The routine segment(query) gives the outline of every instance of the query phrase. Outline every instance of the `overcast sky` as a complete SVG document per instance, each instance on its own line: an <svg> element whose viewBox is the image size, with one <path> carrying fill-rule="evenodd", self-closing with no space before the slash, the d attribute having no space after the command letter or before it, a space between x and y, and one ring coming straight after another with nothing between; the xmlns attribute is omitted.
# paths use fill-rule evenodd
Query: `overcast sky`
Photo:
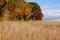
<svg viewBox="0 0 60 40"><path fill-rule="evenodd" d="M57 17L58 15L59 19L58 17L59 20L60 18L60 0L27 0L33 2L37 2L40 6L44 15L44 19L45 18L51 17L49 18L53 17Z"/></svg>

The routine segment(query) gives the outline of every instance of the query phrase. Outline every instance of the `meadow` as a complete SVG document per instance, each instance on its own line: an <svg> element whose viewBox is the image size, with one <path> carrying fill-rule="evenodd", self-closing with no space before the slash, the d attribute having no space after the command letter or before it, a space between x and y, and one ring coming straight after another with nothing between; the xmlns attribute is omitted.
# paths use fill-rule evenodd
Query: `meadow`
<svg viewBox="0 0 60 40"><path fill-rule="evenodd" d="M40 21L1 21L0 24L0 40L60 40L60 22L54 22Z"/></svg>

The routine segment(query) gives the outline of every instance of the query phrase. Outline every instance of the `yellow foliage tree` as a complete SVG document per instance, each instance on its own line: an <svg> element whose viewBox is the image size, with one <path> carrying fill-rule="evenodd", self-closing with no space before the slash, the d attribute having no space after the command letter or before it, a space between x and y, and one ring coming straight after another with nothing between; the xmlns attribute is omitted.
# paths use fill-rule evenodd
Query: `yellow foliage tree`
<svg viewBox="0 0 60 40"><path fill-rule="evenodd" d="M31 11L32 11L32 6L27 2L25 0L5 0L7 3L5 10L7 10L7 13L6 12L4 12L4 16L8 14L9 16L6 17L9 17L9 19L12 19L13 20L13 19L16 20L17 18L20 18L22 20L26 19L28 15L31 14ZM0 4L2 0L0 1ZM4 1L4 0L3 0Z"/></svg>
<svg viewBox="0 0 60 40"><path fill-rule="evenodd" d="M24 1L21 2L19 4L19 1L16 5L15 11L14 9L11 14L11 15L14 14L14 18L15 20L17 16L17 18L20 17L22 21L23 20L27 18L26 17L30 14L31 14L32 8L32 6L28 3Z"/></svg>

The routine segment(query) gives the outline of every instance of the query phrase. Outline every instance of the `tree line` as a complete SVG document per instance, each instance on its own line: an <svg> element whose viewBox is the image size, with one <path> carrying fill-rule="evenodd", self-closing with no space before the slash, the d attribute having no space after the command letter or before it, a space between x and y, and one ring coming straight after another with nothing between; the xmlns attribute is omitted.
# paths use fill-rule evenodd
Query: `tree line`
<svg viewBox="0 0 60 40"><path fill-rule="evenodd" d="M0 3L0 20L42 20L43 16L40 6L35 2L26 2L26 0L1 0Z"/></svg>

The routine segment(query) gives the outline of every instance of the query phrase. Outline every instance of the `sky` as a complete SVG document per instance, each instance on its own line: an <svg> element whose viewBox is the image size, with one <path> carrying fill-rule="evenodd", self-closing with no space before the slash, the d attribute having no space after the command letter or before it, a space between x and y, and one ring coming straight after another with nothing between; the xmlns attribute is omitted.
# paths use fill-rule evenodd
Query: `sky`
<svg viewBox="0 0 60 40"><path fill-rule="evenodd" d="M44 16L43 20L44 19L45 20L49 20L60 21L60 0L27 0L30 2L36 2L40 5L42 12Z"/></svg>

